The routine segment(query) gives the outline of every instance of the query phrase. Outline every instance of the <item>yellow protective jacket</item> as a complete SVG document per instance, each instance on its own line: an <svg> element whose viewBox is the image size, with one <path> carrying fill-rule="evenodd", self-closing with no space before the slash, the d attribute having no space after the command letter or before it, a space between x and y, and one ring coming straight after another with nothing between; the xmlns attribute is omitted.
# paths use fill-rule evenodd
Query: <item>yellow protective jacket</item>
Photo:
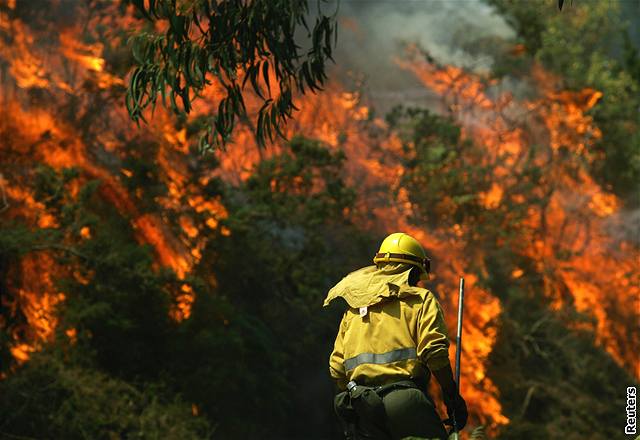
<svg viewBox="0 0 640 440"><path fill-rule="evenodd" d="M442 310L433 293L425 289L408 285L408 277L412 266L404 264L389 264L381 267L369 266L349 274L330 290L324 303L325 307L334 299L342 297L350 308L344 313L329 361L330 374L337 382L343 390L350 379L362 385L380 385L409 378L429 380L429 369L436 370L448 366L448 338Z"/></svg>

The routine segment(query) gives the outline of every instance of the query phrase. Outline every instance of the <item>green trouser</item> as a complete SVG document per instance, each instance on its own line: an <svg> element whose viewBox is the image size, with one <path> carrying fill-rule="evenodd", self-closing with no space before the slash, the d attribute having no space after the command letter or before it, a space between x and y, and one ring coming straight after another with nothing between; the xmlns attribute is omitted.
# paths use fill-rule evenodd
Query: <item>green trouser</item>
<svg viewBox="0 0 640 440"><path fill-rule="evenodd" d="M447 435L446 431L436 410L433 402L425 393L418 389L414 388L400 389L392 391L383 397L388 426L392 439L401 439L407 437L415 437L431 439L446 439Z"/></svg>
<svg viewBox="0 0 640 440"><path fill-rule="evenodd" d="M390 440L402 439L406 437L415 437L429 439L446 439L447 435L443 425L436 411L432 400L412 383L408 381L404 381L381 387L372 387L358 386L351 392L344 392L337 395L334 403L336 411L343 426L346 438L350 440Z"/></svg>

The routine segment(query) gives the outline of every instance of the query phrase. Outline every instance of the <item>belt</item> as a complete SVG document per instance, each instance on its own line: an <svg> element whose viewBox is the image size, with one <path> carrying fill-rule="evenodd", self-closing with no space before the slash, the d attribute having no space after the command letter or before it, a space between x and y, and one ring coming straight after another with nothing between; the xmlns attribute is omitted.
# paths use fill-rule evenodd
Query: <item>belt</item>
<svg viewBox="0 0 640 440"><path fill-rule="evenodd" d="M358 385L355 381L350 381L346 387L350 395L353 390L360 386L366 387L374 390L381 398L393 391L401 389L411 389L409 388L421 389L415 381L411 379L404 380L398 381L384 385L378 386L372 386Z"/></svg>
<svg viewBox="0 0 640 440"><path fill-rule="evenodd" d="M420 389L416 382L412 380L401 380L403 381L394 382L383 386L377 387L376 391L379 396L383 397L393 391L401 389L409 389L411 388Z"/></svg>

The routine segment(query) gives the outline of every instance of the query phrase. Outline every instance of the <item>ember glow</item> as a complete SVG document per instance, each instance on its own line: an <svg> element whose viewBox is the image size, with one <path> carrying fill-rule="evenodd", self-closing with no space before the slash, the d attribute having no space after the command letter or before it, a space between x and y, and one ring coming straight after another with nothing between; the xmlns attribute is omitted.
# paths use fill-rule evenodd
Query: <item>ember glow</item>
<svg viewBox="0 0 640 440"><path fill-rule="evenodd" d="M201 189L213 175L193 183L191 162L199 159L189 146L186 129L160 108L140 131L129 121L121 100L107 101L103 116L85 133L75 132L53 106L45 104L77 95L81 114L87 83L97 95L121 92L125 80L111 71L103 56L105 47L87 42L93 29L63 28L52 42L50 30L33 29L27 24L0 11L0 33L11 35L13 44L0 47L0 58L8 67L2 72L1 185L10 207L0 214L5 219L23 219L33 228L55 228L59 219L34 198L28 176L37 161L57 169L77 167L84 182L98 178L100 197L129 219L137 240L154 248L158 267L170 267L181 281L175 295L176 304L170 315L178 322L189 318L195 294L187 278L202 257L205 231L218 230L225 235L231 233L218 223L228 215L220 199L206 196ZM596 89L571 92L555 89L553 78L540 68L533 76L538 98L519 101L507 91L496 93L500 86L452 66L435 66L411 55L400 63L442 98L443 107L462 125L464 136L485 149L484 161L492 170L493 184L480 197L485 210L498 210L505 200L528 203L517 187L524 160L536 144L548 147L535 150L532 160L546 168L543 185L532 190L535 195L549 194L549 204L530 206L523 227L530 239L516 251L536 262L538 273L544 273L544 293L556 310L569 304L594 317L597 340L619 364L640 378L635 350L640 341L627 339L620 329L637 324L633 315L640 305L640 274L634 246L610 233L618 218L621 203L614 195L595 183L580 163L598 160L590 154L592 143L601 136L588 113L602 96ZM475 422L495 427L507 423L496 387L487 375L486 360L495 342L501 304L495 294L481 287L461 239L468 225L429 230L409 221L414 208L401 184L403 174L401 141L391 133L382 141L373 138L372 129L386 134L383 120L371 118L359 95L332 83L319 95L300 97L295 103L301 108L288 128L290 135L299 133L346 151L348 180L358 188L357 215L382 237L386 233L405 231L419 239L437 264L433 285L441 299L450 331L455 329L458 278L464 275L467 285L462 390ZM41 343L53 337L56 324L54 306L64 300L64 292L57 291L54 280L66 270L57 266L49 248L30 253L15 264L10 285L16 302L2 305L26 316L26 325L12 329L12 353L17 362L25 362ZM134 173L122 163L123 152L133 144L152 140L159 145L155 159L168 192L156 199L163 213L143 212L125 183ZM265 151L258 148L250 129L240 125L228 150L219 154L220 168L215 172L232 182L243 181L257 161L282 149L276 144ZM193 117L211 114L218 92L213 85L195 105ZM576 163L556 160L567 149L574 155ZM90 239L94 231L87 225L78 232L83 239ZM515 268L511 273L514 280L527 276L525 269ZM34 104L28 96L37 91L47 98ZM70 339L77 337L74 329L64 330ZM176 225L167 220L167 213L175 214ZM612 316L623 321L614 324Z"/></svg>
<svg viewBox="0 0 640 440"><path fill-rule="evenodd" d="M515 180L524 157L535 144L546 144L549 148L537 150L533 160L544 166L546 176L536 191L550 196L549 203L543 206L530 205L526 223L531 245L522 248L522 253L536 261L539 272L547 274L544 278L545 292L556 309L574 303L577 310L597 318L595 328L598 341L619 363L636 377L640 377L635 349L640 341L622 337L617 332L619 328L632 328L640 298L640 274L635 246L611 233L622 220L618 217L621 204L615 195L598 185L589 175L582 164L598 159L591 152L593 143L602 136L588 112L603 95L592 88L576 92L555 90L558 81L539 67L534 72L535 85L540 95L539 99L517 102L507 91L489 99L488 88L494 85L450 66L439 68L431 64L414 59L412 63L402 63L421 79L425 85L443 95L444 101L464 125L467 136L487 149L487 159L494 169L494 182L490 191L484 195L487 209L496 208L505 194L514 193ZM573 153L570 160L562 160L563 149ZM524 274L519 268L512 275L516 279Z"/></svg>
<svg viewBox="0 0 640 440"><path fill-rule="evenodd" d="M70 96L77 95L80 114L88 97L121 93L125 80L106 69L102 44L90 44L96 24L107 25L121 14L114 10L100 18L102 23L85 17L91 24L86 30L73 26L62 28L51 40L52 30L32 28L20 19L12 16L16 2L11 2L0 13L0 32L13 43L0 46L0 57L8 67L4 72L0 100L2 107L2 189L9 207L3 213L4 219L21 219L33 227L46 228L58 226L58 219L41 203L36 201L30 188L28 176L38 162L60 169L73 167L79 169L82 183L98 178L100 196L130 220L139 243L151 245L155 251L158 265L171 268L180 279L185 279L201 257L204 242L197 237L199 228L216 229L226 212L218 200L203 197L198 186L187 182L188 170L185 162L190 157L184 129L176 130L162 113L138 138L131 138L139 132L129 120L119 101L110 100L98 127L88 128L88 133L78 133L59 112L58 106L46 103L68 102ZM16 267L12 285L17 302L8 306L26 317L26 325L12 330L15 342L12 352L17 360L24 362L42 341L52 338L55 326L54 307L65 295L56 291L54 279L63 274L55 264L49 248L24 258ZM128 192L123 179L132 176L131 171L112 164L120 161L127 142L158 141L157 161L162 177L170 191L159 203L168 211L180 212L184 203L205 218L205 225L199 225L185 213L181 216L180 227L174 227L158 214L141 212L137 205L136 195ZM175 293L176 306L171 315L178 321L188 318L194 298L193 288L185 281ZM79 231L83 239L91 238L91 229L86 225ZM43 97L38 103L30 99L29 93L39 92ZM52 7L61 7L55 2Z"/></svg>

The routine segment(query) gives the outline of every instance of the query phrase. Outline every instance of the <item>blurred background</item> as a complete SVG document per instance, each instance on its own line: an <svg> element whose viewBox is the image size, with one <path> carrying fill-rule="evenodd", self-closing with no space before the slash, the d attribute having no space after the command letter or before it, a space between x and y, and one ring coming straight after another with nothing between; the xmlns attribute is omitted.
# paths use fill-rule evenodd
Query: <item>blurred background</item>
<svg viewBox="0 0 640 440"><path fill-rule="evenodd" d="M140 126L131 121L123 102L133 62L129 36L147 26L131 0L0 0L0 438L341 439L332 408L333 385L328 374L328 358L343 309L321 307L326 292L347 273L369 264L381 240L390 232L405 231L419 239L432 259L433 278L424 285L439 296L452 337L455 329L458 277L467 281L461 388L470 410L469 432L482 425L487 439L619 439L626 423L626 389L640 380L640 256L640 1L572 1L559 12L556 1L340 1L337 46L324 91L293 97L298 110L286 127L287 138L259 148L250 122L239 123L226 149L202 155L197 147L203 123L218 107L220 89L208 88L187 117L158 106ZM246 99L251 112L261 103L247 88Z"/></svg>

